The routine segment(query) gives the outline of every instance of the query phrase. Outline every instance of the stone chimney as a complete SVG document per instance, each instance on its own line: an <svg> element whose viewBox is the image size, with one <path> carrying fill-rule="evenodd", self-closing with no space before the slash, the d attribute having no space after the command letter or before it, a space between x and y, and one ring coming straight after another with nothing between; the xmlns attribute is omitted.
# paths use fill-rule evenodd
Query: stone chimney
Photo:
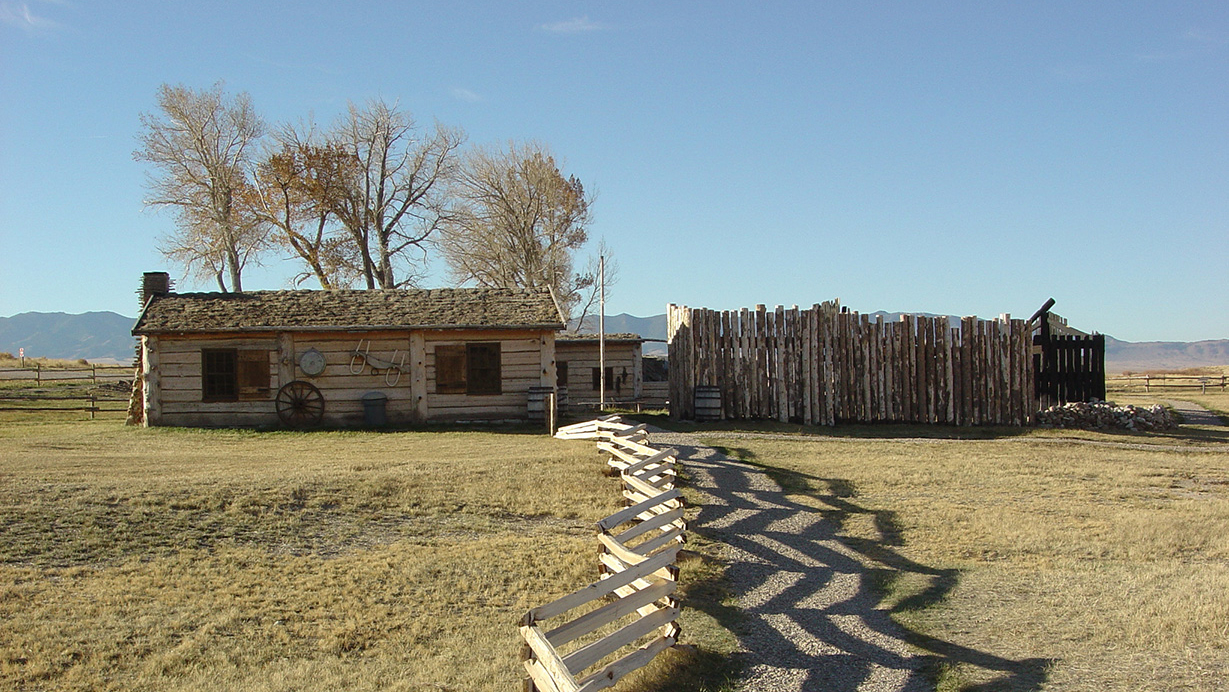
<svg viewBox="0 0 1229 692"><path fill-rule="evenodd" d="M138 292L140 298L142 310L146 306L152 297L168 295L172 287L172 283L168 272L144 272L141 288Z"/></svg>

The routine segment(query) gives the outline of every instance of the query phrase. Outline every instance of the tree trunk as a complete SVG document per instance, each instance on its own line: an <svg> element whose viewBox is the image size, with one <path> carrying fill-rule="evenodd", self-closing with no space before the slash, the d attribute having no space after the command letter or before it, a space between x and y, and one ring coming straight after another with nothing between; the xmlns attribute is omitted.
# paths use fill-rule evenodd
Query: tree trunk
<svg viewBox="0 0 1229 692"><path fill-rule="evenodd" d="M396 288L391 265L391 261L387 236L381 232L379 239L379 264L378 277L380 281L380 287L386 289Z"/></svg>
<svg viewBox="0 0 1229 692"><path fill-rule="evenodd" d="M241 277L241 270L237 251L233 246L227 250L227 257L231 283L234 291L238 293L242 292Z"/></svg>
<svg viewBox="0 0 1229 692"><path fill-rule="evenodd" d="M312 259L311 262L311 266L320 284L322 289L329 290L333 290L335 287L328 276L327 273L317 260Z"/></svg>
<svg viewBox="0 0 1229 692"><path fill-rule="evenodd" d="M359 245L363 264L363 272L366 284L366 288L370 290L376 288L375 271L374 263L371 257L370 249L366 245L365 240Z"/></svg>

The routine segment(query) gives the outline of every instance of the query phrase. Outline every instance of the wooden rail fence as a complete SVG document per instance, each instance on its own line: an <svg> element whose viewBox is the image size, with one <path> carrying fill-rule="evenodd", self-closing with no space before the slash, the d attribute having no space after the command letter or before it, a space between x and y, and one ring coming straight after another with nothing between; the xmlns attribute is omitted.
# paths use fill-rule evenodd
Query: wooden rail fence
<svg viewBox="0 0 1229 692"><path fill-rule="evenodd" d="M34 380L37 385L50 382L89 381L96 385L100 382L113 382L132 379L135 373L133 366L105 366L93 365L80 367L58 368L44 368L36 361L33 367L11 368L0 368L0 380Z"/></svg>
<svg viewBox="0 0 1229 692"><path fill-rule="evenodd" d="M121 412L127 410L127 401L118 399L93 395L75 396L12 396L2 395L0 399L0 412L88 412L92 420L99 412ZM100 405L110 402L122 404L120 408L105 408Z"/></svg>
<svg viewBox="0 0 1229 692"><path fill-rule="evenodd" d="M597 522L596 531L600 551L600 579L577 591L529 611L522 620L523 664L528 675L524 688L528 692L591 692L611 687L624 676L648 664L657 654L677 643L679 604L673 597L679 576L675 563L685 530L683 501L676 485L676 450L659 450L647 444L643 426L626 425L616 416L611 416L562 428L555 435L562 439L594 439L600 449L610 454L608 464L619 472L627 507ZM609 659L608 663L591 672L585 672Z"/></svg>
<svg viewBox="0 0 1229 692"><path fill-rule="evenodd" d="M832 426L838 422L909 422L965 425L988 424L1022 425L1031 422L1036 411L1029 324L1005 315L994 321L963 317L958 328L950 326L949 318L902 315L899 323L841 310L835 301L805 309L776 307L723 312L672 305L668 309L671 418L695 419L707 409L697 410L697 395L713 395L715 419L771 419Z"/></svg>
<svg viewBox="0 0 1229 692"><path fill-rule="evenodd" d="M1120 375L1106 377L1106 387L1118 391L1136 391L1140 388L1145 392L1150 392L1152 388L1169 389L1200 389L1200 393L1206 393L1209 388L1218 388L1225 392L1229 381L1229 376L1224 375L1214 376L1166 374Z"/></svg>

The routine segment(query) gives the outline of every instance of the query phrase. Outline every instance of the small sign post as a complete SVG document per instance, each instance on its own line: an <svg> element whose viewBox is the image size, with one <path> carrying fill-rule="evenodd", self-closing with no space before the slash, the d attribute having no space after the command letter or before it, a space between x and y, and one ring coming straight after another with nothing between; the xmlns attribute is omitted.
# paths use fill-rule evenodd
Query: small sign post
<svg viewBox="0 0 1229 692"><path fill-rule="evenodd" d="M19 348L19 358L21 363L21 367L24 368L24 348L22 347L23 348Z"/></svg>

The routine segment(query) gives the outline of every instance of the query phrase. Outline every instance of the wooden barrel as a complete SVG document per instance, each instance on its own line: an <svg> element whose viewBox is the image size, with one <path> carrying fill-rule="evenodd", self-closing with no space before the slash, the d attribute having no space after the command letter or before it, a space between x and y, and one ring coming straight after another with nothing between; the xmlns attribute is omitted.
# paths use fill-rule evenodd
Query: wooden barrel
<svg viewBox="0 0 1229 692"><path fill-rule="evenodd" d="M716 386L695 386L695 421L718 421L722 419L722 400L720 388Z"/></svg>
<svg viewBox="0 0 1229 692"><path fill-rule="evenodd" d="M548 386L534 386L529 388L527 402L527 417L530 422L546 422L547 408L553 388Z"/></svg>

